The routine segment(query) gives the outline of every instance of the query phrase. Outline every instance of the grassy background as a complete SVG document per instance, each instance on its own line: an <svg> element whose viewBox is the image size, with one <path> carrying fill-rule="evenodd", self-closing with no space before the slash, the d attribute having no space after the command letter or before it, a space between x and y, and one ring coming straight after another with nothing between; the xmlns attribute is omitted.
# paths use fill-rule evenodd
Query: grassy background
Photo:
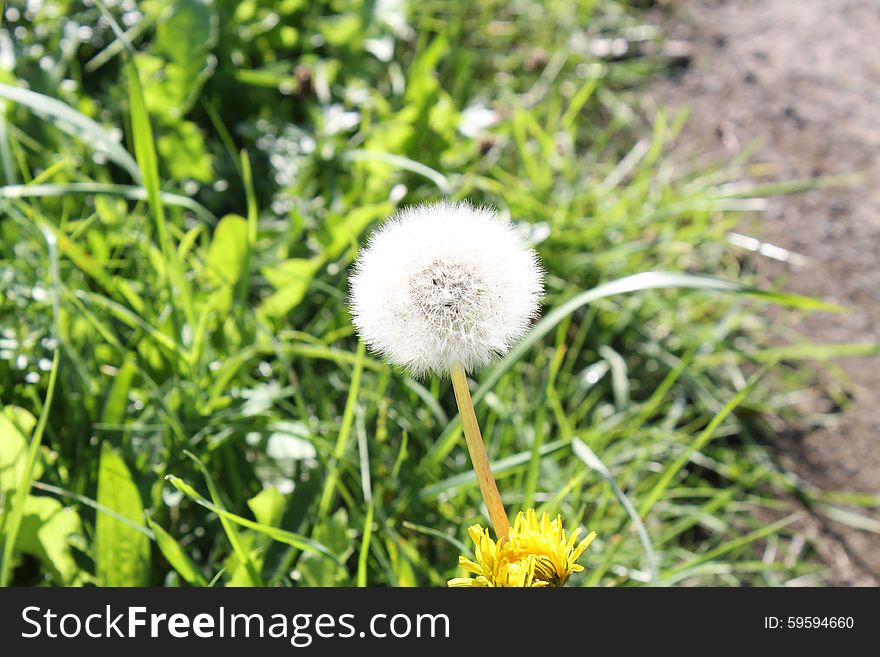
<svg viewBox="0 0 880 657"><path fill-rule="evenodd" d="M730 186L740 167L690 170L663 156L684 117L659 115L646 124L633 97L638 85L667 68L662 49L639 4L610 0L499 2L128 0L114 3L45 2L38 14L21 2L7 2L0 42L0 170L0 504L4 554L0 584L229 585L445 585L466 545L468 524L485 522L447 381L418 382L370 357L357 344L345 303L348 268L369 228L400 206L449 195L494 204L519 223L539 251L548 273L543 321L511 357L476 378L477 409L509 512L534 505L599 533L572 585L819 583L823 573L809 540L798 534L795 503L840 516L836 503L873 504L870 498L811 490L777 464L766 445L807 378L799 359L833 354L835 348L779 347L768 304L821 312L819 302L755 291L748 263L725 237L766 190Z"/></svg>

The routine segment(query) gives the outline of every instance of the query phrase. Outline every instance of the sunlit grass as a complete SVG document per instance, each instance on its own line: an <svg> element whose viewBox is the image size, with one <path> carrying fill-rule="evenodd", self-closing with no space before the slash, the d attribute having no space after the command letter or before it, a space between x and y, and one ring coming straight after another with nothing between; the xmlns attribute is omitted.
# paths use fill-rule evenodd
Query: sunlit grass
<svg viewBox="0 0 880 657"><path fill-rule="evenodd" d="M838 505L876 506L874 498L813 490L777 464L768 448L787 393L811 383L802 361L876 352L876 345L780 346L766 307L783 305L790 312L832 312L840 309L757 286L745 257L726 237L762 195L786 190L729 188L739 169L690 170L665 155L684 118L660 115L647 127L635 109L634 88L665 64L651 57L606 61L588 53L591 37L658 38L638 11L614 0L532 3L412 3L409 14L367 21L357 10L337 16L332 4L250 2L178 3L175 13L145 4L147 29L131 31L134 54L121 47L95 7L78 10L69 19L94 30L94 40L63 50L48 14L32 19L13 71L0 76L7 109L0 137L4 184L0 191L0 404L0 523L22 512L18 445L42 443L31 498L59 500L21 525L10 580L18 584L104 583L189 585L442 585L455 576L468 525L485 521L448 382L413 380L358 349L346 306L348 268L369 228L397 207L444 195L491 203L523 225L548 271L544 317L509 356L477 377L473 398L506 508L536 507L599 533L570 585L723 585L822 582L823 572L809 542L789 541L797 526L794 501L842 518ZM41 415L55 349L59 352L58 383L41 443L27 421ZM200 29L181 39L174 16L191 19ZM42 44L51 67L32 66L32 45Z"/></svg>

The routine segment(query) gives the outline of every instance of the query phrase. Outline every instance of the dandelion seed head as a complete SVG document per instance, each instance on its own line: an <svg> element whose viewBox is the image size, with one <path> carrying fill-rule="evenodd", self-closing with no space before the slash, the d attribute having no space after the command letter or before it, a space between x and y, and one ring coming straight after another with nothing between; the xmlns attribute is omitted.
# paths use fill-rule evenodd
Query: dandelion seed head
<svg viewBox="0 0 880 657"><path fill-rule="evenodd" d="M536 254L524 242L513 226L491 209L462 202L443 202L406 208L384 223L371 237L367 246L362 250L351 277L351 309L355 328L370 348L390 362L408 369L417 377L432 373L446 375L453 362L460 362L468 372L483 367L495 357L506 354L525 333L537 314L544 278Z"/></svg>

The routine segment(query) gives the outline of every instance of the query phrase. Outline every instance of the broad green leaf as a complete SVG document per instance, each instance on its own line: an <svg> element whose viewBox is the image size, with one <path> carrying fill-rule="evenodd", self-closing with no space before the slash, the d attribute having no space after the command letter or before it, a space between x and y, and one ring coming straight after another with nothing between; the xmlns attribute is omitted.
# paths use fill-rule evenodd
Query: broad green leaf
<svg viewBox="0 0 880 657"><path fill-rule="evenodd" d="M103 586L144 586L149 583L150 561L150 542L147 536L115 518L99 512L96 519L96 558L98 582ZM124 461L108 444L102 445L98 477L98 491L97 502L118 514L138 524L144 523L144 512L139 492Z"/></svg>
<svg viewBox="0 0 880 657"><path fill-rule="evenodd" d="M440 60L446 53L448 49L448 39L445 34L439 34L415 59L410 66L405 95L405 100L409 103L420 105L428 104L440 85L437 76L436 69Z"/></svg>
<svg viewBox="0 0 880 657"><path fill-rule="evenodd" d="M323 17L317 21L317 29L331 45L338 47L345 47L352 50L361 49L364 30L361 17L355 12Z"/></svg>
<svg viewBox="0 0 880 657"><path fill-rule="evenodd" d="M285 510L286 500L285 496L274 486L269 486L253 497L247 502L248 506L251 510L259 523L270 526L277 527L280 523Z"/></svg>
<svg viewBox="0 0 880 657"><path fill-rule="evenodd" d="M147 519L147 523L153 532L158 546L163 555L169 563L189 584L202 587L207 586L207 581L199 571L197 566L190 558L183 547L167 532L154 521Z"/></svg>
<svg viewBox="0 0 880 657"><path fill-rule="evenodd" d="M216 61L210 52L216 44L218 33L218 17L212 0L173 0L173 10L158 22L151 52L138 52L134 59L143 84L144 101L148 110L160 118L163 124L172 125L189 111L203 84L212 75Z"/></svg>
<svg viewBox="0 0 880 657"><path fill-rule="evenodd" d="M0 521L0 536L3 540L2 559L0 566L0 588L7 585L11 582L13 553L19 536L25 504L35 475L39 453L53 400L59 367L59 353L56 349L53 358L47 390L38 421L31 437L26 456L24 466L19 475L17 467L13 470L16 481L11 505L4 504L4 512ZM28 419L24 415L26 424ZM20 458L16 455L16 461Z"/></svg>
<svg viewBox="0 0 880 657"><path fill-rule="evenodd" d="M384 202L376 204L355 208L343 216L331 217L328 221L327 229L330 239L325 248L324 258L331 259L336 257L348 247L355 243L362 232L376 220L389 216L395 208L391 203Z"/></svg>
<svg viewBox="0 0 880 657"><path fill-rule="evenodd" d="M213 170L212 159L206 148L203 136L197 125L190 121L179 121L170 126L166 125L157 141L157 148L164 164L164 169L174 180L185 180L190 179L205 183L210 182L213 177Z"/></svg>
<svg viewBox="0 0 880 657"><path fill-rule="evenodd" d="M327 559L321 558L317 555L307 553L302 556L297 565L297 570L301 573L302 583L307 586L321 586L325 587L346 585L349 578L347 570L336 563ZM345 561L354 549L353 541L349 534L347 514L345 508L340 508L331 516L321 521L313 533L315 540L319 541L339 557L341 562Z"/></svg>
<svg viewBox="0 0 880 657"><path fill-rule="evenodd" d="M29 495L25 501L21 526L15 551L29 554L39 559L52 574L60 585L69 585L79 582L82 575L71 553L70 539L82 533L80 517L75 510L50 497Z"/></svg>
<svg viewBox="0 0 880 657"><path fill-rule="evenodd" d="M280 523L283 515L286 502L285 498L276 487L268 487L246 502L260 524L271 527L277 527ZM251 565L258 571L262 572L266 559L267 549L271 544L271 537L255 531L248 531L241 534L239 538L241 549L246 551ZM227 581L227 586L251 586L251 576L248 570L248 565L244 563L237 552L233 551L225 562L228 576Z"/></svg>
<svg viewBox="0 0 880 657"><path fill-rule="evenodd" d="M269 296L260 307L260 313L267 317L281 317L296 307L305 296L314 277L320 266L320 260L311 259L292 258L272 267L263 268L261 272L276 289L275 293Z"/></svg>
<svg viewBox="0 0 880 657"><path fill-rule="evenodd" d="M241 276L247 245L247 222L243 217L236 215L227 215L221 219L214 232L203 269L200 275L203 284L210 288L233 288Z"/></svg>
<svg viewBox="0 0 880 657"><path fill-rule="evenodd" d="M460 121L460 114L457 109L453 100L446 91L440 89L437 94L437 98L429 112L428 120L428 124L432 131L450 140L455 139L455 133ZM448 194L452 190L440 188L442 192Z"/></svg>
<svg viewBox="0 0 880 657"><path fill-rule="evenodd" d="M236 286L244 271L247 255L248 244L247 239L248 225L245 219L237 215L227 215L221 219L214 233L205 262L199 277L203 286L211 295L210 303L217 311L224 313L230 308Z"/></svg>
<svg viewBox="0 0 880 657"><path fill-rule="evenodd" d="M155 52L173 61L191 66L196 72L205 65L204 60L217 42L218 18L214 0L173 0L173 12L167 20L159 21L153 46Z"/></svg>
<svg viewBox="0 0 880 657"><path fill-rule="evenodd" d="M231 552L224 561L225 577L225 587L246 587L263 586L262 581L255 583L253 577L253 569L262 570L264 550L262 546L254 547L257 538L264 538L252 533L245 532L238 539L238 547Z"/></svg>
<svg viewBox="0 0 880 657"><path fill-rule="evenodd" d="M13 406L6 406L0 413L0 503L12 501L5 499L6 492L15 490L23 475L26 468L28 446L26 437L31 434L36 424L36 420L27 410ZM34 465L33 478L38 479L42 473L42 465L38 459ZM0 508L1 512L5 507L4 503Z"/></svg>
<svg viewBox="0 0 880 657"><path fill-rule="evenodd" d="M279 289L293 283L309 282L318 266L316 261L307 259L297 258L292 258L270 267L265 267L260 271L274 288Z"/></svg>
<svg viewBox="0 0 880 657"><path fill-rule="evenodd" d="M173 0L173 11L168 19L159 22L156 29L156 35L153 45L153 52L171 64L166 67L166 78L174 85L178 85L182 101L176 109L178 117L188 110L205 80L213 73L211 51L217 43L219 18L213 0Z"/></svg>

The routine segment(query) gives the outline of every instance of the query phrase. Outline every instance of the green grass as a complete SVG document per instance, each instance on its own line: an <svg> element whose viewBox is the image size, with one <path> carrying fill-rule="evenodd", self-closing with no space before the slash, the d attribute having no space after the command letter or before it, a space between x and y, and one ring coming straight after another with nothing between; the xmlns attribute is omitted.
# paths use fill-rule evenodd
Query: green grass
<svg viewBox="0 0 880 657"><path fill-rule="evenodd" d="M876 345L782 345L765 308L778 304L793 313L839 311L820 302L757 287L746 257L726 237L762 194L791 191L724 187L741 176L743 164L693 171L665 154L684 117L658 114L648 126L635 108L639 85L666 68L657 56L604 61L587 54L591 38L660 39L640 10L618 0L410 4L408 12L374 16L375 3L174 0L138 3L141 15L124 17L118 8L54 1L58 11L31 17L21 2L3 29L15 45L15 65L1 72L0 195L0 518L5 548L0 579L16 584L289 585L441 585L455 575L468 524L486 521L464 448L449 381L415 381L359 348L345 304L348 268L369 229L397 207L447 195L495 204L527 230L548 272L544 317L508 357L475 378L477 411L509 513L531 504L599 533L572 585L707 585L821 583L825 574L811 543L789 540L798 532L795 503L863 528L869 520L851 509L877 505L872 497L813 490L773 460L773 427L788 413L786 395L813 382L802 361L876 352ZM480 136L462 127L479 105L493 122ZM62 15L89 38L63 39Z"/></svg>

